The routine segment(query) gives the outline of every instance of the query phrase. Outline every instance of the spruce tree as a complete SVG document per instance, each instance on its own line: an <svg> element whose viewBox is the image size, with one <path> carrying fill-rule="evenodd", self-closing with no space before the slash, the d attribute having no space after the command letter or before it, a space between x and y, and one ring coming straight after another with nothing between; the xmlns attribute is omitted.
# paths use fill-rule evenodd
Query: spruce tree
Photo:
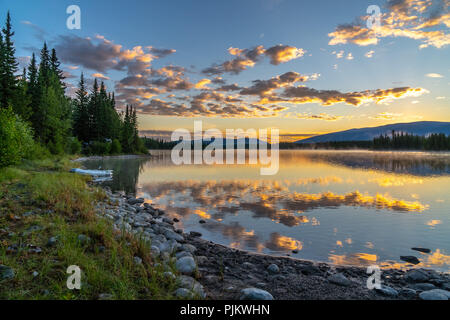
<svg viewBox="0 0 450 320"><path fill-rule="evenodd" d="M0 51L1 55L1 59L0 64L1 64L0 95L0 108L7 108L11 102L13 97L17 82L15 74L18 70L18 62L16 61L14 44L12 38L15 34L12 30L11 18L8 10L5 26L2 30L3 38L0 42L1 42L1 47Z"/></svg>

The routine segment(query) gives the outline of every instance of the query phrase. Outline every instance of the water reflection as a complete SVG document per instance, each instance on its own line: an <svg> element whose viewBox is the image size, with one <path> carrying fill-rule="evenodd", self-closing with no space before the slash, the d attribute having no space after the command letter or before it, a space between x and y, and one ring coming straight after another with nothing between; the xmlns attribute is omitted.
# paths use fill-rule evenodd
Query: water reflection
<svg viewBox="0 0 450 320"><path fill-rule="evenodd" d="M295 252L294 257L344 264L364 265L376 263L385 266L403 267L407 265L398 258L402 255L416 255L421 261L420 265L446 271L450 270L450 219L447 201L450 184L450 154L429 154L380 152L282 151L280 155L280 170L276 176L259 176L259 166L243 165L228 165L208 166L202 165L176 166L171 163L170 152L158 152L155 157L148 159L91 161L84 164L89 168L114 169L113 182L106 183L114 190L122 190L142 196L166 211L169 217L176 217L181 221L177 224L188 231L201 231L206 239L236 248L272 254L283 254ZM432 250L431 254L411 252L411 247L426 247ZM206 224L199 224L200 219L207 220Z"/></svg>

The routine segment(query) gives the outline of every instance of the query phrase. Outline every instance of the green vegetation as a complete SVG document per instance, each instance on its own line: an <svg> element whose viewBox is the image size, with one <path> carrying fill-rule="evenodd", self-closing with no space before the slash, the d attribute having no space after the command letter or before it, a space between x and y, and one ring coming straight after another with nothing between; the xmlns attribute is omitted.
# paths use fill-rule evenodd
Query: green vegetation
<svg viewBox="0 0 450 320"><path fill-rule="evenodd" d="M89 155L97 154L102 155L124 153L147 154L143 140L138 135L138 126L135 107L126 106L126 112L119 112L116 108L114 93L108 93L103 82L99 85L96 79L89 94L82 74L75 99L65 94L66 86L58 57L55 49L49 49L45 42L40 53L39 63L33 53L29 66L19 75L18 64L15 54L11 18L8 11L5 24L0 33L0 167L18 163L23 159L43 158L49 154L58 155L81 153Z"/></svg>
<svg viewBox="0 0 450 320"><path fill-rule="evenodd" d="M99 189L87 187L88 177L67 173L68 169L73 165L67 158L50 160L26 161L19 167L9 167L0 169L0 265L6 265L14 270L15 278L0 280L0 299L98 299L100 294L106 294L113 299L171 299L176 283L172 280L164 277L162 263L158 266L150 254L149 244L130 234L114 230L111 223L95 215L95 202L106 201L104 193ZM82 269L81 290L69 290L66 285L68 275L66 272L69 265L77 265ZM85 235L91 240L86 243L80 243L78 235ZM139 266L134 263L134 256L139 256L143 262Z"/></svg>
<svg viewBox="0 0 450 320"><path fill-rule="evenodd" d="M450 136L441 133L439 134L432 134L426 137L423 136L413 135L406 133L397 133L393 131L391 136L386 135L378 137L373 140L373 149L383 149L406 150L420 150L441 151L450 150Z"/></svg>

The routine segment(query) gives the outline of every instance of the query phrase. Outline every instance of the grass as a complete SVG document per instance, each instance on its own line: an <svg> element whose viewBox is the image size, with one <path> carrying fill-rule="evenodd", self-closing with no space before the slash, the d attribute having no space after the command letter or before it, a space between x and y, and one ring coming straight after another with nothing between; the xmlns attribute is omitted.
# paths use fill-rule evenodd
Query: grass
<svg viewBox="0 0 450 320"><path fill-rule="evenodd" d="M104 191L87 185L89 178L66 172L75 165L66 158L61 159L50 159L25 163L19 167L11 167L0 169L0 264L13 268L16 276L12 279L0 280L0 299L97 299L100 294L108 294L113 299L173 299L172 293L176 288L175 281L163 276L164 268L162 263L158 263L151 257L149 244L130 234L115 231L111 223L95 215L95 206L97 202L105 199ZM69 274L65 271L71 265L78 265L82 271L81 290L68 290L66 283ZM77 237L81 234L91 238L87 243L80 243ZM51 237L57 237L56 245L49 246L48 242ZM133 262L136 255L144 261L137 265ZM41 253L34 252L40 247Z"/></svg>

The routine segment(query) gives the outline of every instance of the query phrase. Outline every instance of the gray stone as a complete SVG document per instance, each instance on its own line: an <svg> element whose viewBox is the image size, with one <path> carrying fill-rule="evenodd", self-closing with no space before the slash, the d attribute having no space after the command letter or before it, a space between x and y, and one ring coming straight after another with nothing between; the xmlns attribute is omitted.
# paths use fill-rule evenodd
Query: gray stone
<svg viewBox="0 0 450 320"><path fill-rule="evenodd" d="M164 235L167 239L172 240L179 241L183 241L184 239L181 235L175 232L170 230L166 230L164 233Z"/></svg>
<svg viewBox="0 0 450 320"><path fill-rule="evenodd" d="M409 298L414 298L417 294L418 293L414 290L410 288L402 288L399 293L402 296Z"/></svg>
<svg viewBox="0 0 450 320"><path fill-rule="evenodd" d="M403 261L414 264L419 264L420 262L420 261L417 257L413 256L400 256L400 259Z"/></svg>
<svg viewBox="0 0 450 320"><path fill-rule="evenodd" d="M411 270L407 272L404 277L408 282L426 282L429 278L429 277L425 272L418 270Z"/></svg>
<svg viewBox="0 0 450 320"><path fill-rule="evenodd" d="M113 298L114 297L110 294L106 293L101 293L100 295L99 293L98 300L112 300Z"/></svg>
<svg viewBox="0 0 450 320"><path fill-rule="evenodd" d="M432 289L434 290L425 291L419 294L419 297L423 300L448 300L450 297L450 292L445 290L437 289Z"/></svg>
<svg viewBox="0 0 450 320"><path fill-rule="evenodd" d="M387 296L394 297L398 296L398 291L388 286L380 285L382 286L378 289L379 288L375 288L376 291L381 294Z"/></svg>
<svg viewBox="0 0 450 320"><path fill-rule="evenodd" d="M158 247L154 245L152 245L150 250L151 254L154 258L159 257L160 253L160 251L159 247Z"/></svg>
<svg viewBox="0 0 450 320"><path fill-rule="evenodd" d="M410 248L413 250L425 253L430 253L431 251L431 250L427 248L413 247L414 248Z"/></svg>
<svg viewBox="0 0 450 320"><path fill-rule="evenodd" d="M173 272L167 271L163 273L164 278L174 280L176 279L176 276L172 273Z"/></svg>
<svg viewBox="0 0 450 320"><path fill-rule="evenodd" d="M196 247L190 244L183 244L181 248L183 251L187 251L193 254L197 249Z"/></svg>
<svg viewBox="0 0 450 320"><path fill-rule="evenodd" d="M197 267L197 266L194 259L190 256L186 256L177 260L176 265L175 265L177 270L183 274L185 274L190 275L194 273Z"/></svg>
<svg viewBox="0 0 450 320"><path fill-rule="evenodd" d="M175 291L175 295L177 298L186 299L191 299L193 298L193 294L190 290L183 288L179 288Z"/></svg>
<svg viewBox="0 0 450 320"><path fill-rule="evenodd" d="M13 269L9 267L4 265L0 265L0 280L13 279L15 276L14 270Z"/></svg>
<svg viewBox="0 0 450 320"><path fill-rule="evenodd" d="M33 277L36 277L40 274L36 271L32 271L34 272L32 273Z"/></svg>
<svg viewBox="0 0 450 320"><path fill-rule="evenodd" d="M145 202L145 199L141 198L135 198L137 199L130 198L132 199L128 199L128 203L131 205L141 204Z"/></svg>
<svg viewBox="0 0 450 320"><path fill-rule="evenodd" d="M193 278L188 276L182 275L177 279L178 285L181 288L187 289L194 293L196 295L202 298L206 298L206 294L202 285Z"/></svg>
<svg viewBox="0 0 450 320"><path fill-rule="evenodd" d="M132 259L134 260L134 264L137 265L141 265L142 263L142 259L139 257L136 256Z"/></svg>
<svg viewBox="0 0 450 320"><path fill-rule="evenodd" d="M188 256L193 257L191 253L186 251L182 251L177 253L175 254L177 255L175 255L177 259L179 259L183 257Z"/></svg>
<svg viewBox="0 0 450 320"><path fill-rule="evenodd" d="M47 241L47 245L48 247L52 247L56 245L58 240L58 237L55 236L48 239L50 240Z"/></svg>
<svg viewBox="0 0 450 320"><path fill-rule="evenodd" d="M278 266L279 265L273 264L272 264L268 266L267 269L270 274L276 274L280 272L280 270Z"/></svg>
<svg viewBox="0 0 450 320"><path fill-rule="evenodd" d="M434 285L430 283L418 283L410 285L410 287L416 290L423 291L427 291L431 290L436 289L435 285Z"/></svg>
<svg viewBox="0 0 450 320"><path fill-rule="evenodd" d="M274 299L272 295L268 292L264 290L256 288L246 288L242 290L241 289L241 293L240 300L272 300Z"/></svg>
<svg viewBox="0 0 450 320"><path fill-rule="evenodd" d="M349 286L351 285L351 281L346 278L343 274L339 273L335 274L334 274L329 277L328 278L329 282L330 282L337 285L344 286Z"/></svg>
<svg viewBox="0 0 450 320"><path fill-rule="evenodd" d="M77 240L79 244L84 245L89 243L91 239L87 236L83 234L81 234L77 236Z"/></svg>

